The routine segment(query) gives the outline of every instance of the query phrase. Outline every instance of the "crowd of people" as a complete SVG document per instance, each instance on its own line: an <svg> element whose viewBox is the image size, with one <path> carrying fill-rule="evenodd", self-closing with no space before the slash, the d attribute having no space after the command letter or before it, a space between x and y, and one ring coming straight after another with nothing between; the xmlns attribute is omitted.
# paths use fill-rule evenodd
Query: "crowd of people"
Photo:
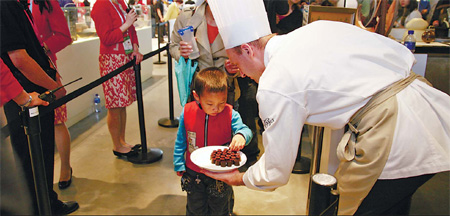
<svg viewBox="0 0 450 216"><path fill-rule="evenodd" d="M347 139L340 142L337 154L341 161L335 174L340 194L339 214L408 214L412 194L435 174L450 170L449 155L450 134L449 97L430 86L420 77L410 71L415 57L402 45L385 37L340 22L318 21L302 27L304 4L335 6L337 1L273 0L249 0L248 4L237 0L198 0L192 5L182 1L148 0L153 36L159 35L159 43L163 43L167 28L159 24L170 20L175 21L171 30L170 53L176 62L190 60L198 63L192 82L189 100L182 111L174 149L174 171L181 179L181 189L187 193L186 215L232 215L234 203L233 186L244 185L250 189L271 191L287 183L296 159L304 124L342 128L349 128ZM11 144L18 162L19 178L24 181L23 193L27 197L16 203L17 208L2 208L2 213L39 214L27 137L18 118L23 108L49 104L38 97L42 92L62 86L62 78L56 66L56 53L73 43L61 5L81 4L81 1L45 0L20 0L16 1L0 1L1 19L1 101L9 127ZM105 76L133 59L138 65L143 59L134 25L139 15L133 5L143 3L139 1L127 2L120 0L95 0L91 13L100 42L99 64L100 76ZM73 172L70 162L70 135L66 125L68 109L63 104L52 113L41 117L41 141L52 214L69 214L80 208L76 201L62 202L53 188L55 144L61 159L61 168L58 186L61 190L70 187ZM126 109L136 100L136 88L133 68L129 68L102 84L107 112L107 125L111 137L113 155L122 158L135 157L141 150L141 145L127 142L125 136L127 117ZM220 174L203 170L192 162L189 156L193 151L211 143L229 145L230 149L243 151L248 159L244 166L231 172ZM403 27L413 18L427 19L431 25L442 26L448 13L446 0L433 5L426 1L400 0L395 26ZM192 25L196 45L183 40L178 30ZM257 138L262 132L264 152L261 156ZM63 87L54 93L58 100L67 93ZM31 212L21 212L20 205L26 206L29 200ZM326 59L319 47L328 48ZM199 49L198 55L192 55L194 45ZM428 151L433 151L434 157L426 157ZM355 77L360 77L356 82L347 82ZM395 194L383 199L385 193ZM90 5L89 1L85 0L83 5Z"/></svg>
<svg viewBox="0 0 450 216"><path fill-rule="evenodd" d="M415 1L417 0L400 0L399 5L397 9L397 15L394 21L394 27L399 28L405 28L406 24L413 19L417 18L422 19L428 22L431 26L438 27L449 28L448 19L448 12L447 8L450 8L450 1L446 0L433 1L425 0Z"/></svg>

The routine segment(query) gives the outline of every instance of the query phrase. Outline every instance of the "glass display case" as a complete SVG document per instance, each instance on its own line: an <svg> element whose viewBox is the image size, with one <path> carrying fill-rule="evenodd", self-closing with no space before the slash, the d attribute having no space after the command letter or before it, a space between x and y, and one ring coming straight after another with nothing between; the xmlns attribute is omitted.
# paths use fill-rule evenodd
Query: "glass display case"
<svg viewBox="0 0 450 216"><path fill-rule="evenodd" d="M66 18L71 35L73 41L76 41L81 38L86 38L97 37L94 23L91 17L91 7L77 7L74 3L70 3L65 5L62 9ZM135 9L138 15L138 19L134 24L135 28L137 29L151 25L149 14L150 9L148 5L134 5L130 7Z"/></svg>

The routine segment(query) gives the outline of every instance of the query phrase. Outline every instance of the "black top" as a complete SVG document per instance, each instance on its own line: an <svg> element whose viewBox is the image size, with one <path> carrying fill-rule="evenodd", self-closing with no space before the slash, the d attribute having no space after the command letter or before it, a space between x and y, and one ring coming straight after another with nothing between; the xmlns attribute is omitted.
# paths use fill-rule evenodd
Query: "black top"
<svg viewBox="0 0 450 216"><path fill-rule="evenodd" d="M16 1L12 0L13 1L0 1L0 13L1 17L0 22L1 54L1 58L11 71L15 77L28 93L35 91L41 93L47 90L34 84L25 77L14 65L9 57L8 52L21 49L25 49L30 57L32 58L54 79L56 75L55 71L50 71L50 64L46 55L37 38L26 14L24 9L27 7Z"/></svg>
<svg viewBox="0 0 450 216"><path fill-rule="evenodd" d="M156 22L159 22L159 18L157 14L157 8L159 8L161 12L161 15L164 16L164 7L161 1L159 0L158 0L156 4L152 4L151 7L151 17L156 19Z"/></svg>
<svg viewBox="0 0 450 216"><path fill-rule="evenodd" d="M264 3L268 18L268 19L272 33L278 33L279 29L277 27L276 20L276 16L277 14L281 15L285 14L289 12L289 7L288 0L264 0Z"/></svg>
<svg viewBox="0 0 450 216"><path fill-rule="evenodd" d="M303 16L302 17L302 12L298 6L296 5L294 5L293 11L287 16L281 20L279 22L277 25L278 30L278 34L286 34L302 26Z"/></svg>

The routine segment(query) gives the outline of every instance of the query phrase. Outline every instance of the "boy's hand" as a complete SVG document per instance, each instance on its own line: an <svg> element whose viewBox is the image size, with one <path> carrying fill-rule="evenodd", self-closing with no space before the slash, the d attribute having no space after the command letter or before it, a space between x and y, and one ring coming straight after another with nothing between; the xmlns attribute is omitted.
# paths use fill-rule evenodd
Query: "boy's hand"
<svg viewBox="0 0 450 216"><path fill-rule="evenodd" d="M176 172L177 176L181 176L179 177L183 176L183 175L185 171L178 171Z"/></svg>
<svg viewBox="0 0 450 216"><path fill-rule="evenodd" d="M242 73L241 75L239 67L235 64L231 63L230 59L225 61L225 66L226 70L228 73L233 75L237 73L242 77Z"/></svg>
<svg viewBox="0 0 450 216"><path fill-rule="evenodd" d="M243 135L241 134L236 134L233 138L230 144L229 148L234 151L238 151L244 148L246 141Z"/></svg>

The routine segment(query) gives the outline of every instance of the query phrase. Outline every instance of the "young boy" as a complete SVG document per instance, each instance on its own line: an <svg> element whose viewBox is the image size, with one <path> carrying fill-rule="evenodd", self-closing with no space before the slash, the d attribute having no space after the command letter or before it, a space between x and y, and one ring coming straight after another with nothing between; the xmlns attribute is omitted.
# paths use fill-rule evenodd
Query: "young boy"
<svg viewBox="0 0 450 216"><path fill-rule="evenodd" d="M240 115L227 102L227 76L225 72L215 67L210 67L202 70L197 74L194 80L194 89L193 94L196 101L191 102L186 104L183 111L180 116L179 125L174 151L174 169L181 178L182 187L187 193L186 215L231 215L234 203L232 187L223 182L212 179L199 172L201 169L190 161L190 154L195 150L202 147L230 143L229 148L233 150L239 150L249 143L252 138L252 132L247 126L243 124Z"/></svg>

